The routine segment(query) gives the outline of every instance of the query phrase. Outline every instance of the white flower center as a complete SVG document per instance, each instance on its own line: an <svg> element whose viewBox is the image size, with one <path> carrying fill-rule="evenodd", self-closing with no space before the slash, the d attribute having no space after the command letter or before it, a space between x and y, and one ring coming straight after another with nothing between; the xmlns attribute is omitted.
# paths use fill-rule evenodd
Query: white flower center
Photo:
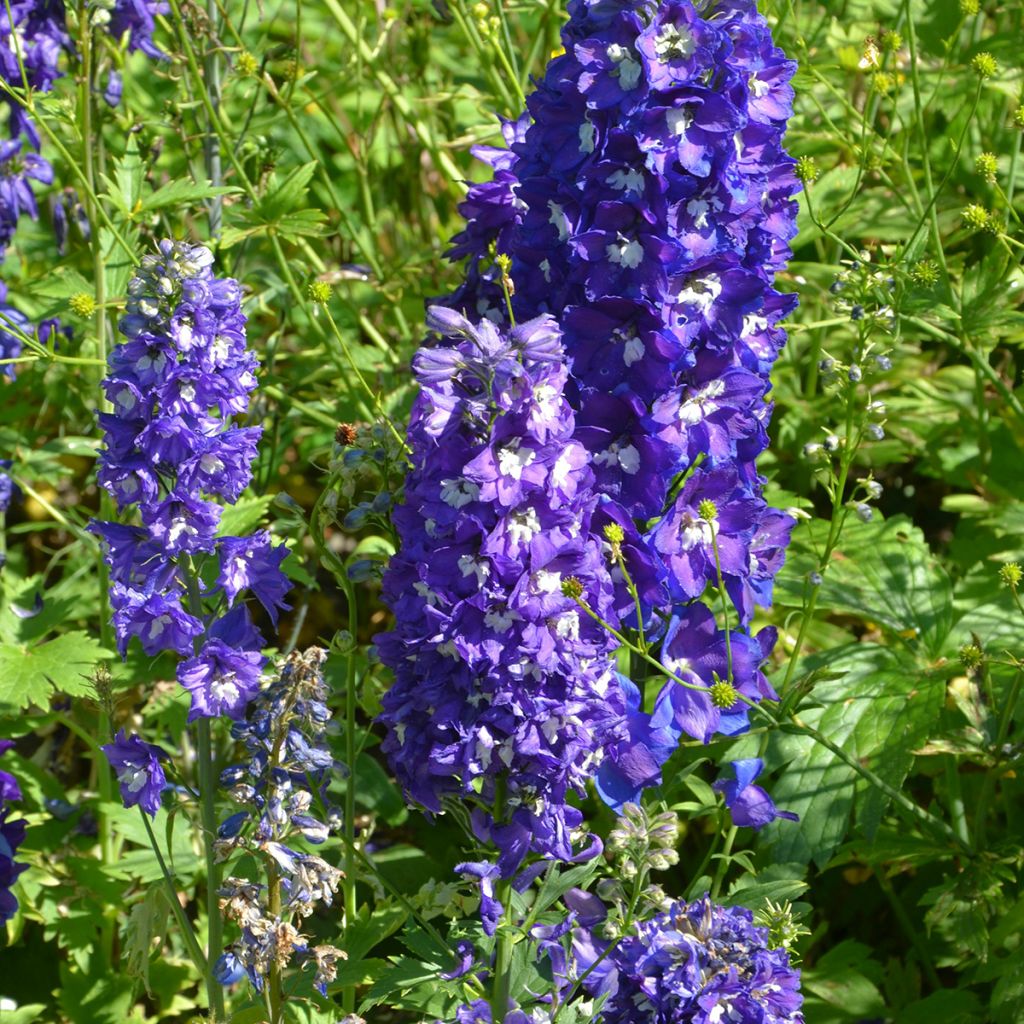
<svg viewBox="0 0 1024 1024"><path fill-rule="evenodd" d="M478 498L480 489L478 485L464 478L441 480L441 499L452 508L461 508Z"/></svg>
<svg viewBox="0 0 1024 1024"><path fill-rule="evenodd" d="M548 205L550 211L549 222L558 232L560 242L565 241L569 235L566 216L562 207L550 199Z"/></svg>
<svg viewBox="0 0 1024 1024"><path fill-rule="evenodd" d="M515 480L520 480L524 469L531 465L537 456L534 450L519 448L518 441L513 445L508 446L498 451L498 461L499 471L502 476L510 477Z"/></svg>
<svg viewBox="0 0 1024 1024"><path fill-rule="evenodd" d="M482 587L490 573L490 569L486 562L482 562L470 555L464 554L458 558L458 566L464 577L475 575L478 587Z"/></svg>
<svg viewBox="0 0 1024 1024"><path fill-rule="evenodd" d="M606 183L619 190L639 193L644 189L645 178L642 170L635 168L628 168L615 171L606 179Z"/></svg>
<svg viewBox="0 0 1024 1024"><path fill-rule="evenodd" d="M142 768L130 764L126 764L117 776L119 784L124 787L131 793L137 793L147 784L148 776L147 772Z"/></svg>
<svg viewBox="0 0 1024 1024"><path fill-rule="evenodd" d="M720 379L708 383L708 384L681 403L678 413L678 418L681 423L687 425L694 425L718 409L720 405L714 400L725 392L725 385Z"/></svg>
<svg viewBox="0 0 1024 1024"><path fill-rule="evenodd" d="M560 572L550 571L541 569L534 573L531 578L531 588L535 594L554 594L560 590L562 577Z"/></svg>
<svg viewBox="0 0 1024 1024"><path fill-rule="evenodd" d="M589 154L593 152L595 148L595 140L596 130L595 125L586 119L580 126L578 131L579 143L579 151L585 154Z"/></svg>
<svg viewBox="0 0 1024 1024"><path fill-rule="evenodd" d="M695 49L695 39L687 28L680 29L671 24L664 24L655 39L655 51L659 59L663 62L682 59L691 56Z"/></svg>
<svg viewBox="0 0 1024 1024"><path fill-rule="evenodd" d="M594 456L594 462L600 465L609 466L619 465L623 471L631 476L638 471L640 462L638 449L631 444L621 446L616 442L603 451Z"/></svg>
<svg viewBox="0 0 1024 1024"><path fill-rule="evenodd" d="M528 543L540 531L541 526L535 509L531 507L525 510L512 513L507 520L507 531L515 544Z"/></svg>
<svg viewBox="0 0 1024 1024"><path fill-rule="evenodd" d="M636 87L639 81L642 69L640 63L633 58L628 48L617 44L612 44L606 48L607 55L616 65L613 75L618 77L621 88L625 91L629 91Z"/></svg>
<svg viewBox="0 0 1024 1024"><path fill-rule="evenodd" d="M628 238L619 234L615 242L606 245L606 253L609 260L628 269L635 269L642 262L644 253L641 245L637 240Z"/></svg>
<svg viewBox="0 0 1024 1024"><path fill-rule="evenodd" d="M717 519L707 521L691 511L687 511L681 518L680 528L681 532L681 546L684 551L688 551L696 547L710 544L717 533Z"/></svg>
<svg viewBox="0 0 1024 1024"><path fill-rule="evenodd" d="M670 135L680 136L684 136L693 122L693 115L689 109L685 107L678 107L667 110L666 118Z"/></svg>

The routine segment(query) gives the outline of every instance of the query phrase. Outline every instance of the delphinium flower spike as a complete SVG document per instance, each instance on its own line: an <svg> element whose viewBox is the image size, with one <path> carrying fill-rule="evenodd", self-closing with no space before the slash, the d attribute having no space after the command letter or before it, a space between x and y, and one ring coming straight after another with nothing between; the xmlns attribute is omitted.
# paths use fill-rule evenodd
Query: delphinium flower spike
<svg viewBox="0 0 1024 1024"><path fill-rule="evenodd" d="M485 896L494 877L511 877L528 853L569 860L576 856L581 813L567 799L583 789L610 744L623 733L625 704L610 657L616 642L562 591L568 579L606 619L614 620L613 587L602 544L591 525L597 509L590 455L573 436L574 417L565 395L567 372L559 329L550 317L539 317L505 330L437 307L427 319L437 338L417 353L413 366L420 385L408 436L414 462L394 517L401 544L384 579L384 599L396 615L396 629L375 639L381 658L397 675L380 718L389 732L382 747L407 795L431 812L440 812L448 796L470 801L477 837L499 848L497 865L469 864L462 868L480 879ZM497 909L491 900L488 927L495 925Z"/></svg>
<svg viewBox="0 0 1024 1024"><path fill-rule="evenodd" d="M314 648L291 654L277 679L251 702L246 719L233 725L232 733L245 747L247 760L224 770L220 781L241 809L222 822L217 841L218 859L227 860L242 850L254 855L266 870L267 884L229 876L221 891L221 910L239 927L240 935L223 953L216 970L225 984L239 979L243 971L260 992L273 971L282 972L293 961L313 967L313 984L323 995L336 973L336 962L347 954L330 944L310 945L297 927L320 906L330 906L343 873L319 856L293 848L298 839L315 845L326 841L337 814L324 802L335 759L325 744L325 727L331 716L326 704L328 690L321 671L327 652Z"/></svg>
<svg viewBox="0 0 1024 1024"><path fill-rule="evenodd" d="M673 901L666 910L636 924L632 932L613 944L602 936L599 919L573 932L573 967L591 996L606 996L596 1019L601 1024L650 1024L654 1021L671 1021L680 1024L715 1024L724 1020L740 1024L802 1024L800 974L783 948L769 948L769 930L755 925L750 910L718 905L705 896L692 902Z"/></svg>
<svg viewBox="0 0 1024 1024"><path fill-rule="evenodd" d="M90 527L105 543L111 579L110 595L118 647L123 655L134 636L149 655L170 650L182 656L177 677L192 699L188 720L226 715L238 719L259 686L264 639L252 624L242 592L256 597L275 621L289 586L279 566L288 552L263 530L244 538L217 535L222 502L234 503L249 482L261 428L236 426L232 419L247 410L250 392L256 387L256 358L247 348L239 285L233 280L214 277L210 250L180 242L163 241L157 254L147 256L129 286L128 310L119 327L126 340L112 351L104 387L114 411L99 415L107 444L100 457L99 479L123 512L137 507L140 525L94 521ZM205 612L203 598L218 598L216 613Z"/></svg>
<svg viewBox="0 0 1024 1024"><path fill-rule="evenodd" d="M451 256L468 259L465 283L444 303L461 312L507 321L502 277L513 278L512 314L521 321L547 312L561 323L570 376L565 392L575 415L575 436L592 454L593 487L602 500L597 522L619 529L616 606L626 627L651 633L670 672L692 653L701 659L690 678L705 685L702 692L667 683L657 701L656 722L705 741L716 731L734 733L747 727L748 701L775 695L758 668L775 642L772 630L749 634L755 606L770 604L773 578L782 562L794 520L764 503L756 460L767 444L769 372L786 338L778 323L796 303L772 287L795 232L797 176L781 144L792 102L793 63L776 47L754 0L715 3L572 0L562 36L565 52L551 60L520 121L504 126L510 152L484 154L495 170L494 181L472 187L462 209L469 221ZM639 795L628 779L615 779L615 755L603 769L617 802ZM630 718L640 735L651 728L639 710ZM713 590L716 617L705 606ZM494 252L509 258L499 269Z"/></svg>

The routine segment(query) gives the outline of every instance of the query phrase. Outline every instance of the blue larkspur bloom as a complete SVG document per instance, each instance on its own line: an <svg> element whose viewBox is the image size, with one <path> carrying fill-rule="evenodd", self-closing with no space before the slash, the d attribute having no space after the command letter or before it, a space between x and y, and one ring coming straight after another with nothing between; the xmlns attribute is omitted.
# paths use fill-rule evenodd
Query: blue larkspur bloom
<svg viewBox="0 0 1024 1024"><path fill-rule="evenodd" d="M251 623L243 594L257 597L275 621L290 585L280 567L288 551L264 530L243 538L218 535L223 502L234 503L249 483L261 428L236 425L234 417L247 411L250 393L256 388L256 358L246 345L245 319L238 282L214 276L212 252L203 247L164 240L156 254L147 256L129 285L127 311L119 326L126 340L112 351L104 387L113 411L99 415L107 444L100 456L99 481L115 499L120 510L137 507L140 525L94 521L89 528L102 538L111 572L111 606L119 650L124 654L132 637L137 637L147 655L170 649L187 659L179 664L178 680L191 696L189 719L226 715L237 720L259 687L264 639ZM194 572L212 561L219 571L209 595L219 594L227 608L211 617L188 591Z"/></svg>
<svg viewBox="0 0 1024 1024"><path fill-rule="evenodd" d="M563 593L563 583L573 576L593 609L614 621L613 586L603 547L590 525L599 504L591 455L574 435L574 416L566 396L568 369L557 324L545 315L502 330L486 319L475 323L448 309L434 308L427 319L436 337L416 354L413 365L420 387L408 433L413 465L394 518L401 544L384 578L383 598L397 617L394 630L375 638L381 658L397 678L383 700L384 752L408 796L431 812L440 812L448 796L470 801L476 835L499 849L498 865L463 866L489 885L493 870L509 878L529 853L573 860L583 816L568 797L583 790L607 746L623 731L625 701L614 672L612 637ZM505 794L501 806L494 807L499 785Z"/></svg>
<svg viewBox="0 0 1024 1024"><path fill-rule="evenodd" d="M701 644L699 667L682 669L694 687L711 687L717 676L752 701L775 696L760 671L775 634L749 630L757 606L768 606L794 520L765 503L756 460L767 445L772 366L786 339L779 321L794 308L796 297L776 291L773 281L790 256L800 186L782 141L792 109L794 64L776 46L754 0L733 0L708 6L684 0L572 0L562 35L564 51L551 61L519 120L502 124L508 150L488 149L479 154L494 170L491 181L471 186L462 207L468 227L455 238L450 256L467 261L464 283L442 302L456 312L504 325L509 319L496 252L508 256L514 316L519 323L548 313L560 324L569 375L563 390L573 415L573 438L586 446L600 507L593 523L618 527L624 538L619 548L629 575L613 569L614 608L625 627L644 625L667 667L682 666L680 648ZM708 694L669 681L658 698L653 721L638 707L627 715L628 737L606 747L601 789L616 802L659 780L655 762L670 750L664 729L702 739L747 729L747 707L714 708ZM720 585L731 601L731 642L738 655L731 679L721 631L703 602ZM696 625L700 637L684 637L687 623Z"/></svg>
<svg viewBox="0 0 1024 1024"><path fill-rule="evenodd" d="M633 932L611 946L594 927L580 927L573 935L574 964L577 978L590 971L582 983L591 994L605 997L596 1020L605 1024L802 1024L800 975L783 949L769 949L767 929L754 925L752 912L744 908L719 906L705 896L690 903L675 902L664 912L637 924Z"/></svg>
<svg viewBox="0 0 1024 1024"><path fill-rule="evenodd" d="M169 757L162 748L144 741L136 735L128 736L122 728L111 742L101 747L117 779L123 803L127 807L138 805L148 814L155 817L161 806L162 794L167 784L161 762Z"/></svg>
<svg viewBox="0 0 1024 1024"><path fill-rule="evenodd" d="M764 769L763 761L759 758L749 758L730 762L734 779L724 778L717 780L713 788L722 793L735 825L757 829L777 819L800 820L795 813L778 809L766 790L754 783Z"/></svg>

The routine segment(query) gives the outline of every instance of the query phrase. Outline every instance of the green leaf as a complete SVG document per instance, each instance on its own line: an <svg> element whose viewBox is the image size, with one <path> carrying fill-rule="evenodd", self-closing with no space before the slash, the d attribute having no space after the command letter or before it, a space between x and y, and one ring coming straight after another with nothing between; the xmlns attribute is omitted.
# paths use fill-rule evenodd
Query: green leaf
<svg viewBox="0 0 1024 1024"><path fill-rule="evenodd" d="M12 1010L4 1010L2 1018L4 1024L34 1024L43 1019L42 1015L47 1008L45 1004L29 1004Z"/></svg>
<svg viewBox="0 0 1024 1024"><path fill-rule="evenodd" d="M439 966L435 964L429 964L407 957L391 958L391 964L381 975L371 988L359 1009L361 1015L388 997L395 1003L398 1003L398 994L424 982L437 983Z"/></svg>
<svg viewBox="0 0 1024 1024"><path fill-rule="evenodd" d="M262 495L254 497L244 497L235 504L224 508L221 518L217 535L221 537L234 536L245 536L263 524L268 509L275 495Z"/></svg>
<svg viewBox="0 0 1024 1024"><path fill-rule="evenodd" d="M162 940L165 934L170 910L161 884L152 884L144 898L131 907L126 927L125 952L127 973L142 982L147 992L150 992L149 972L154 940Z"/></svg>
<svg viewBox="0 0 1024 1024"><path fill-rule="evenodd" d="M141 203L140 212L149 212L170 206L181 206L224 195L241 193L241 189L229 186L214 186L207 184L201 184L182 179L170 182L148 196Z"/></svg>
<svg viewBox="0 0 1024 1024"><path fill-rule="evenodd" d="M776 903L795 900L809 888L808 884L798 879L780 879L771 881L741 883L732 888L724 901L726 905L745 907L752 910L756 910L770 900Z"/></svg>
<svg viewBox="0 0 1024 1024"><path fill-rule="evenodd" d="M949 576L934 558L920 530L904 516L864 523L848 520L820 590L817 608L855 616L867 625L879 626L914 651L930 659L939 658L953 623L952 585ZM797 599L802 599L807 574L817 567L817 559L806 537L797 536L801 543L791 556L792 563L779 582L781 589Z"/></svg>
<svg viewBox="0 0 1024 1024"><path fill-rule="evenodd" d="M830 950L818 960L813 968L805 968L802 973L802 982L805 992L842 1011L844 1017L857 1020L882 1016L885 1008L884 1000L877 986L867 973L880 974L879 966L871 961L869 948L852 940L847 940Z"/></svg>
<svg viewBox="0 0 1024 1024"><path fill-rule="evenodd" d="M889 648L871 644L853 644L803 662L809 668L826 665L834 675L814 688L813 697L824 705L823 710L811 709L801 714L806 721L898 790L911 766L915 748L935 725L942 708L944 676L930 673ZM776 861L805 863L813 859L822 868L845 838L861 776L811 736L789 733L773 737L774 759L786 762L786 768L773 786L773 798L780 807L800 814L799 826L782 820L764 829L764 840L773 842ZM883 793L859 787L864 794L858 807L858 819L865 831L874 832L890 800Z"/></svg>
<svg viewBox="0 0 1024 1024"><path fill-rule="evenodd" d="M262 215L269 221L276 221L285 214L294 211L305 199L310 181L317 168L317 161L310 161L294 170L280 181L275 174L274 185L260 201L259 206Z"/></svg>
<svg viewBox="0 0 1024 1024"><path fill-rule="evenodd" d="M91 675L97 664L113 655L103 649L97 641L83 632L73 631L39 645L0 644L0 703L8 704L19 710L34 704L43 707L47 706L52 689L74 696L82 696L92 692Z"/></svg>
<svg viewBox="0 0 1024 1024"><path fill-rule="evenodd" d="M366 905L359 908L358 916L346 933L345 947L350 961L358 961L364 958L369 951L382 941L399 930L408 918L409 910L397 904L378 902L372 909Z"/></svg>
<svg viewBox="0 0 1024 1024"><path fill-rule="evenodd" d="M934 1024L938 1020L944 1024L981 1024L983 1017L983 1008L979 999L973 992L959 989L943 989L911 1004L903 1008L895 1019L894 1024Z"/></svg>
<svg viewBox="0 0 1024 1024"><path fill-rule="evenodd" d="M1018 948L1013 955L1003 962L1000 975L992 995L991 1007L994 1024L1019 1024L1021 1007L1024 1006L1024 948Z"/></svg>

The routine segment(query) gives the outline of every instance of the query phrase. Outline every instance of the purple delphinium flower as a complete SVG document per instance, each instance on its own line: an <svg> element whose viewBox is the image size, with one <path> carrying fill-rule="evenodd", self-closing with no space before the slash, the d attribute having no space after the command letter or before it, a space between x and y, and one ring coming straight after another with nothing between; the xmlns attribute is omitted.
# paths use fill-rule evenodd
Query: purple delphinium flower
<svg viewBox="0 0 1024 1024"><path fill-rule="evenodd" d="M574 435L574 417L564 393L567 377L559 330L549 317L540 317L500 331L487 319L474 323L446 309L431 309L427 322L441 337L416 355L413 366L420 384L409 431L413 467L406 480L404 501L393 513L401 544L384 579L383 597L396 616L396 627L376 640L381 658L397 677L384 699L381 720L388 732L382 748L408 796L430 811L440 812L446 797L460 796L476 805L472 823L480 839L498 846L498 864L472 866L478 878L511 877L528 853L570 860L582 815L567 802L570 792L581 792L608 747L624 730L625 701L612 666L612 636L562 593L563 581L574 576L590 606L614 621L613 586L604 547L590 524L598 503L591 457Z"/></svg>
<svg viewBox="0 0 1024 1024"><path fill-rule="evenodd" d="M695 603L680 610L669 623L661 647L661 662L678 678L704 690L692 688L671 680L663 687L655 702L656 715L664 715L680 730L705 743L716 733L735 735L749 728L748 705L738 695L754 702L778 697L760 668L777 639L774 627L765 627L754 637L732 630L727 641L726 632L718 627L713 614L703 603ZM711 689L718 682L730 683L736 695L733 703L725 708L715 701Z"/></svg>
<svg viewBox="0 0 1024 1024"><path fill-rule="evenodd" d="M169 756L160 747L147 743L136 735L126 736L125 731L120 729L112 742L101 747L117 778L123 803L127 807L138 805L147 813L155 817L161 806L161 797L166 784L166 778L160 762Z"/></svg>
<svg viewBox="0 0 1024 1024"><path fill-rule="evenodd" d="M717 1024L724 1020L740 1024L803 1024L800 971L791 965L786 950L768 948L768 929L754 925L752 912L744 908L719 906L705 896L690 903L675 902L669 909L636 925L634 932L611 946L596 929L578 928L573 939L576 977L588 974L582 984L594 996L606 996L596 1019L602 1024L651 1024L652 1020L686 1024Z"/></svg>
<svg viewBox="0 0 1024 1024"><path fill-rule="evenodd" d="M21 89L26 79L30 88L38 92L48 92L61 73L58 66L62 52L71 47L71 40L66 28L64 3L60 0L16 0L0 8L0 75L10 88ZM10 111L8 126L12 140L24 133L34 148L39 149L40 140L37 131L20 102L8 96L4 96Z"/></svg>
<svg viewBox="0 0 1024 1024"><path fill-rule="evenodd" d="M765 790L754 783L763 770L763 761L759 758L748 758L731 762L734 779L721 779L715 782L713 788L722 793L735 825L757 829L779 818L783 818L795 821L799 820L798 815L792 812L779 810Z"/></svg>
<svg viewBox="0 0 1024 1024"><path fill-rule="evenodd" d="M256 386L256 357L247 349L238 283L213 276L213 254L206 248L164 240L155 255L147 256L128 287L129 301L119 329L128 340L112 350L104 388L114 411L99 416L106 434L98 477L123 511L137 505L141 526L96 522L89 527L103 539L111 575L111 601L119 651L124 655L131 637L137 635L147 655L170 649L188 658L179 665L178 679L191 696L189 720L226 714L237 719L260 684L263 638L252 626L241 595L248 591L260 601L275 622L289 587L280 565L288 551L262 530L249 537L218 536L222 500L234 503L249 482L261 428L235 426L231 418L247 410L249 394ZM230 610L216 619L203 612L202 597L221 595ZM210 559L217 559L216 584L202 592L201 571Z"/></svg>
<svg viewBox="0 0 1024 1024"><path fill-rule="evenodd" d="M10 243L21 215L26 214L33 219L38 218L38 206L30 184L32 180L49 185L53 180L52 166L44 158L33 152L23 152L23 142L19 139L0 141L0 257Z"/></svg>
<svg viewBox="0 0 1024 1024"><path fill-rule="evenodd" d="M116 0L105 28L116 41L127 33L129 52L140 50L149 57L155 59L166 59L167 55L156 46L152 38L155 27L155 18L159 15L171 13L170 5L164 0Z"/></svg>
<svg viewBox="0 0 1024 1024"><path fill-rule="evenodd" d="M18 902L11 890L19 875L28 867L14 860L18 848L23 841L26 833L26 822L22 819L8 820L12 809L6 805L9 801L20 800L22 795L17 779L10 773L0 769L0 923L10 920L18 909ZM14 746L13 741L0 739L0 755Z"/></svg>
<svg viewBox="0 0 1024 1024"><path fill-rule="evenodd" d="M772 578L781 565L793 520L765 504L755 461L767 444L769 372L786 338L778 323L796 303L772 287L795 230L798 183L782 140L792 108L794 64L776 47L754 0L741 0L708 8L686 0L593 2L572 0L562 38L565 52L553 59L513 131L505 130L510 153L486 155L496 172L490 186L477 186L462 210L469 222L450 255L468 259L465 282L443 302L453 310L507 323L495 252L509 257L513 312L518 323L548 312L560 321L569 375L562 392L574 415L573 438L587 447L601 505L596 522L622 530L621 561L613 566L614 612L625 626L652 628L700 617L700 637L709 643L693 685L729 684L752 701L774 696L759 670L773 634L748 635L755 606L770 603ZM601 770L615 791L634 793L634 781L669 751L658 729L682 730L707 741L717 731L733 733L746 726L746 706L715 708L708 693L667 682L657 701L655 724L631 708L629 738L614 743ZM736 657L731 669L712 616L700 601L720 583L736 609L727 616ZM627 591L626 570L636 587L637 600Z"/></svg>

